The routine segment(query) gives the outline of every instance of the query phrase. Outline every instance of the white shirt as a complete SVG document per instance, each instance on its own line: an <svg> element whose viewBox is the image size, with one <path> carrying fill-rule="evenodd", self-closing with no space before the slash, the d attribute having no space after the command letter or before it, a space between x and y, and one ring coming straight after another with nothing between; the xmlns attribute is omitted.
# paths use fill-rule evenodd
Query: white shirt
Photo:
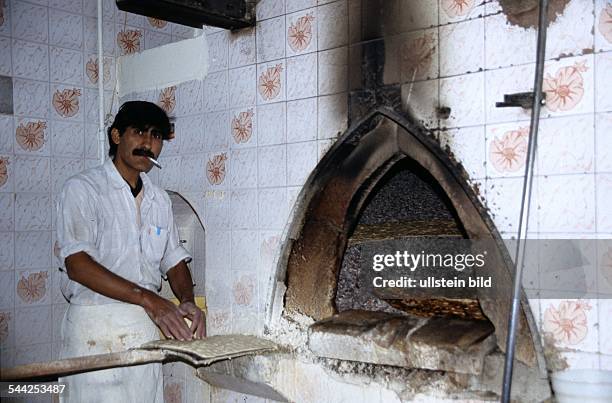
<svg viewBox="0 0 612 403"><path fill-rule="evenodd" d="M66 181L58 200L56 228L60 262L64 262L66 257L81 251L86 253L111 272L152 291L156 291L160 288L162 276L182 260L190 261L192 256L180 245L177 228L174 223L170 198L167 193L152 183L145 173L141 173L144 194L138 215L137 205L128 185L118 172L112 160L108 159L104 164L75 175ZM71 303L81 305L97 305L117 302L69 279L64 268L61 277L61 291Z"/></svg>

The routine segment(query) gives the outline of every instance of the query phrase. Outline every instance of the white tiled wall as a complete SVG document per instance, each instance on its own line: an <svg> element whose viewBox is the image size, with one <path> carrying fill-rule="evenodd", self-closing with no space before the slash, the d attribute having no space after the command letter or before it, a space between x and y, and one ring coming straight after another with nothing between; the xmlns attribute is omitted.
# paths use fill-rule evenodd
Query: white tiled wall
<svg viewBox="0 0 612 403"><path fill-rule="evenodd" d="M402 84L402 104L429 128L465 167L504 237L516 234L524 153L529 113L518 108L495 108L504 94L532 90L537 31L510 24L496 1L384 1L384 27L376 33L371 28L372 15L367 0L313 1L267 0L257 3L258 27L234 32L205 27L210 50L210 73L204 81L177 84L174 111L178 137L165 146L161 159L164 169L153 176L163 188L188 194L201 209L207 235L206 275L210 334L240 332L259 333L262 328L269 276L273 273L283 231L302 184L333 141L347 128L349 78L358 66L362 38L385 41L387 52L384 76L385 84ZM14 273L14 282L0 282L1 294L14 295L23 269L33 273L52 270L51 199L65 177L83 166L91 166L95 157L96 92L86 72L86 63L95 57L95 8L90 0L55 1L43 6L23 0L5 0L4 23L0 25L0 49L10 49L11 64L3 56L0 71L14 76L15 117L0 117L0 157L8 161L8 178L0 188L0 273ZM612 237L612 211L607 196L612 195L612 167L608 154L612 121L612 5L609 0L573 0L549 28L545 87L549 103L542 113L534 208L530 220L530 232L539 237L581 236L606 238ZM579 305L581 340L558 338L559 347L578 350L566 356L573 364L583 358L593 367L612 368L609 331L609 303L595 299ZM111 63L124 51L117 42L118 33L127 29L134 49L144 49L192 35L192 31L170 23L157 29L145 18L121 14L109 0L105 1L105 54ZM3 360L23 359L23 342L15 343L15 325L22 317L49 320L42 309L61 310L56 300L24 312L18 297L1 299L0 336ZM38 149L24 150L15 139L16 126L45 121L44 142ZM80 108L71 118L58 114L51 101L54 93L78 89ZM554 315L565 315L563 301L544 301L533 304L545 327ZM439 120L434 112L438 106L451 107L450 119ZM511 146L518 154L505 161L495 150ZM161 89L131 96L158 101ZM31 351L56 339L55 335L48 340L32 340ZM602 286L612 280L602 275ZM50 289L52 276L44 284ZM415 64L414 53L422 58Z"/></svg>

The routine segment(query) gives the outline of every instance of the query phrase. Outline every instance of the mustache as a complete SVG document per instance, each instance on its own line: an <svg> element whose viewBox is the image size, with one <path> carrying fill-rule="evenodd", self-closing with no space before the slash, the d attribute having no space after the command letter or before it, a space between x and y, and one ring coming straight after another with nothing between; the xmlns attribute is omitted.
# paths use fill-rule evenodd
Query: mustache
<svg viewBox="0 0 612 403"><path fill-rule="evenodd" d="M141 149L134 149L132 153L133 155L149 157L150 158L155 158L155 156L152 151L145 149L139 148Z"/></svg>

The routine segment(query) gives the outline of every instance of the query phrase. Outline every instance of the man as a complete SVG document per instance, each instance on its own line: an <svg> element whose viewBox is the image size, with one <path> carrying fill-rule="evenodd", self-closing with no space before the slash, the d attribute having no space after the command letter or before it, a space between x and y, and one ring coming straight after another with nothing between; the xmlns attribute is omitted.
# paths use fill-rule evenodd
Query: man
<svg viewBox="0 0 612 403"><path fill-rule="evenodd" d="M108 131L110 158L101 166L87 170L67 180L59 197L56 224L59 257L66 267L61 281L62 292L70 304L61 326L61 358L122 351L159 338L157 325L166 336L181 340L205 337L205 323L203 314L194 303L192 278L186 263L192 258L180 245L168 195L152 183L146 174L153 164L141 153L156 159L162 150L162 141L170 136L170 123L164 111L154 103L133 100L122 105ZM66 402L163 402L163 379L160 363L83 373L62 379L67 385ZM162 276L166 276L181 305L177 306L158 295ZM186 325L184 318L192 320L191 329Z"/></svg>

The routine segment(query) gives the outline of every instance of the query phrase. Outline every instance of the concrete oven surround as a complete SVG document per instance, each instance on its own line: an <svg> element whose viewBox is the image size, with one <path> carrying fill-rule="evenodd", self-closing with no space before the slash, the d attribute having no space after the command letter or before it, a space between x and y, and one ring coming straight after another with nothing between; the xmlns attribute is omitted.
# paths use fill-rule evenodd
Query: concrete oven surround
<svg viewBox="0 0 612 403"><path fill-rule="evenodd" d="M431 137L424 135L419 125L389 108L376 109L354 124L334 145L311 174L298 199L279 259L269 304L265 335L287 347L286 352L262 357L248 357L198 370L198 375L214 386L282 401L317 401L311 389L328 390L328 396L348 396L352 393L371 393L375 396L389 395L375 401L411 401L418 396L452 398L496 399L501 389L501 373L509 303L511 285L510 258L491 220L468 184L462 167L456 165ZM502 281L496 298L477 296L482 310L490 321L469 322L456 319L407 317L383 312L347 311L338 315L334 302L338 283L338 275L350 232L370 192L393 165L408 156L429 173L446 193L467 236L474 239L492 239L498 244L496 277ZM550 395L542 350L529 306L524 299L517 347L518 362L513 394L520 401L542 401ZM356 383L362 390L350 392Z"/></svg>

